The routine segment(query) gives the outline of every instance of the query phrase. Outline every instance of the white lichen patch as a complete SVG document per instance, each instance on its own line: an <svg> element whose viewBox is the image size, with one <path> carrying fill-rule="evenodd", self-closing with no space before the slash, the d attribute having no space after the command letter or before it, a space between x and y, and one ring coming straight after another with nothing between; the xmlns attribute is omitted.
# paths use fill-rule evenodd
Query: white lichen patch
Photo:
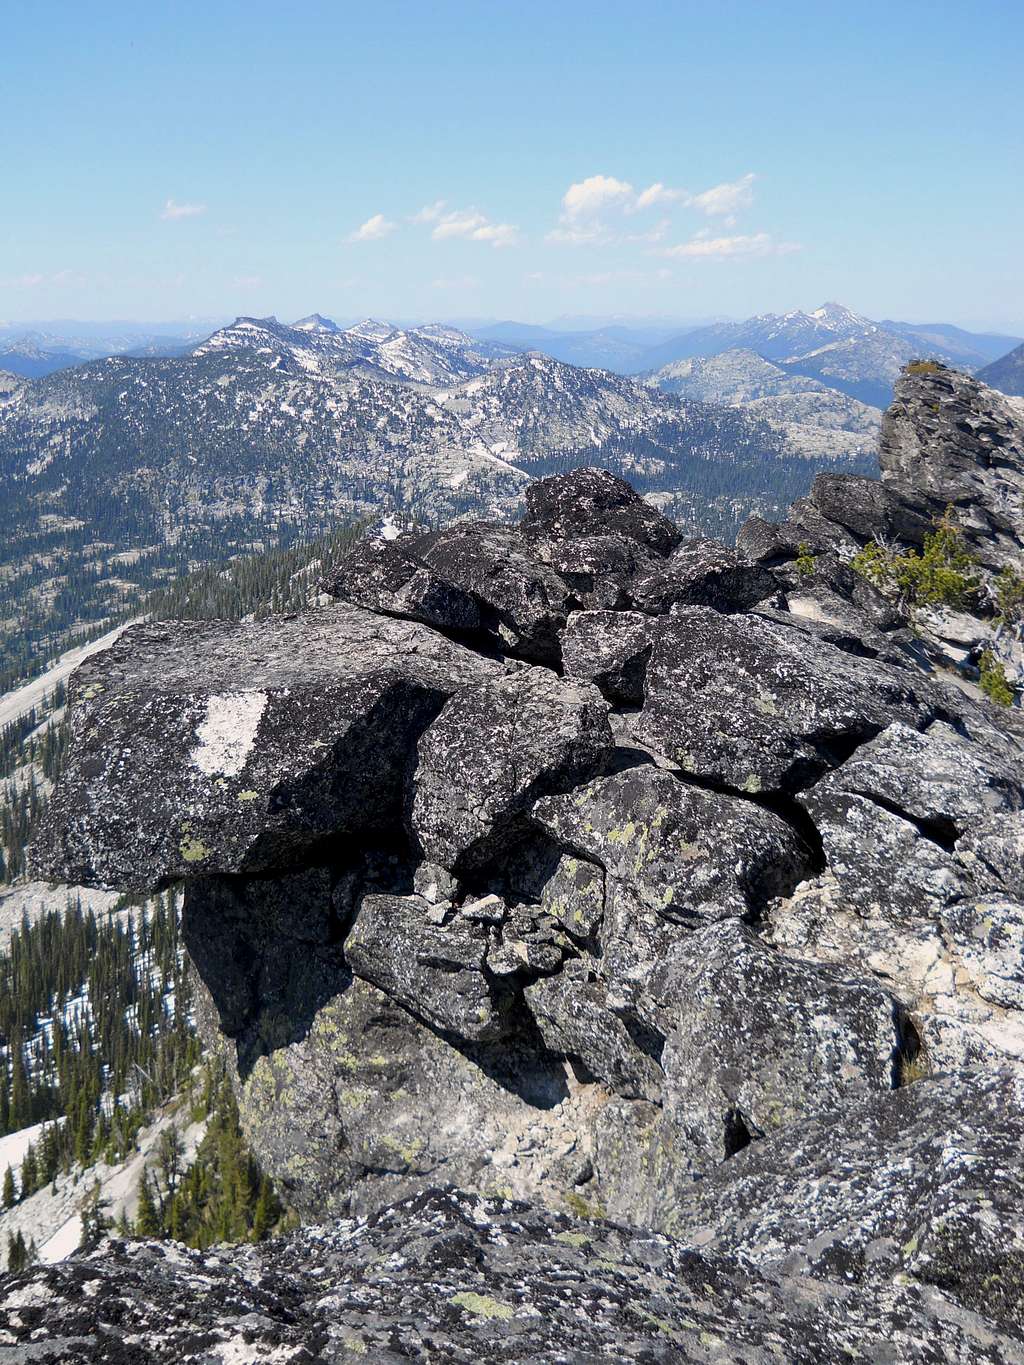
<svg viewBox="0 0 1024 1365"><path fill-rule="evenodd" d="M207 775L237 776L243 769L254 746L259 724L267 704L267 693L252 690L211 696L208 701L205 718L196 730L198 743L191 755L192 763Z"/></svg>

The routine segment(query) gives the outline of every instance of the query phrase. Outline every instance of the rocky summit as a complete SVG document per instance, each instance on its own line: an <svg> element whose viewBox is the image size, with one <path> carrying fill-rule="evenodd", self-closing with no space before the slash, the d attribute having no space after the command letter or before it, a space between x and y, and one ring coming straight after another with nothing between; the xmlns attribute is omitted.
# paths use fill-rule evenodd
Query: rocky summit
<svg viewBox="0 0 1024 1365"><path fill-rule="evenodd" d="M472 521L360 543L307 613L257 622L141 624L80 668L70 688L71 750L34 862L48 879L138 890L185 879L184 927L207 1045L230 1065L248 1143L306 1227L288 1239L201 1254L170 1245L119 1242L0 1282L0 1361L562 1361L1024 1362L1024 731L1016 707L995 705L983 670L1014 659L1003 590L1024 565L1024 433L1017 410L979 383L931 362L905 369L882 430L882 481L822 476L783 524L748 522L737 548L688 539L616 475L588 468L533 483L518 527ZM912 567L953 524L970 576L954 611L895 592L863 568L887 554Z"/></svg>

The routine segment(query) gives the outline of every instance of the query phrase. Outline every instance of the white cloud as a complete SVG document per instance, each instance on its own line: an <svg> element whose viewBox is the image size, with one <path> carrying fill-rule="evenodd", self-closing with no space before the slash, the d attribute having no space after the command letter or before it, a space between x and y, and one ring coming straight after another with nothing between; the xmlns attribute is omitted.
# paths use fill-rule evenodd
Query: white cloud
<svg viewBox="0 0 1024 1365"><path fill-rule="evenodd" d="M253 289L262 286L264 282L262 277L258 275L241 275L234 278L232 282L233 286L240 289Z"/></svg>
<svg viewBox="0 0 1024 1365"><path fill-rule="evenodd" d="M688 202L710 217L719 216L733 216L741 209L749 207L753 201L753 183L756 177L753 173L748 173L734 182L725 182L691 197Z"/></svg>
<svg viewBox="0 0 1024 1365"><path fill-rule="evenodd" d="M600 245L612 241L611 235L606 227L598 222L593 224L569 224L557 227L546 234L546 240L552 243L574 246Z"/></svg>
<svg viewBox="0 0 1024 1365"><path fill-rule="evenodd" d="M681 189L674 189L666 186L660 182L656 182L636 196L633 207L636 212L661 204L676 202L689 203L690 197L687 192Z"/></svg>
<svg viewBox="0 0 1024 1365"><path fill-rule="evenodd" d="M738 235L713 237L705 231L697 234L688 242L663 249L659 254L672 258L706 258L757 257L791 254L802 249L801 244L789 242L776 242L769 233L762 232L750 235Z"/></svg>
<svg viewBox="0 0 1024 1365"><path fill-rule="evenodd" d="M358 228L349 234L348 242L362 242L379 240L387 236L395 230L396 224L387 219L383 214L377 213L367 220Z"/></svg>
<svg viewBox="0 0 1024 1365"><path fill-rule="evenodd" d="M206 205L195 203L178 203L172 198L168 198L160 214L162 220L174 221L199 216L206 212Z"/></svg>
<svg viewBox="0 0 1024 1365"><path fill-rule="evenodd" d="M685 190L671 188L658 181L638 193L630 183L612 176L594 175L571 185L562 198L562 212L557 226L546 235L549 242L572 246L612 245L622 241L631 242L640 241L655 242L665 235L666 223L662 222L649 232L622 237L608 225L607 215L632 215L659 205L688 202L689 196Z"/></svg>
<svg viewBox="0 0 1024 1365"><path fill-rule="evenodd" d="M411 216L410 221L417 223L435 222L441 217L446 205L446 201L442 199L436 201L431 205L425 206L415 214Z"/></svg>
<svg viewBox="0 0 1024 1365"><path fill-rule="evenodd" d="M434 226L431 235L434 240L443 240L457 238L488 243L496 248L509 247L517 244L520 230L512 224L493 222L476 209L445 211L444 200L438 202L419 211L414 220L420 222L432 222Z"/></svg>
<svg viewBox="0 0 1024 1365"><path fill-rule="evenodd" d="M629 206L634 202L635 193L631 184L613 177L598 174L572 184L564 195L562 201L565 218L570 220L593 216L610 206Z"/></svg>

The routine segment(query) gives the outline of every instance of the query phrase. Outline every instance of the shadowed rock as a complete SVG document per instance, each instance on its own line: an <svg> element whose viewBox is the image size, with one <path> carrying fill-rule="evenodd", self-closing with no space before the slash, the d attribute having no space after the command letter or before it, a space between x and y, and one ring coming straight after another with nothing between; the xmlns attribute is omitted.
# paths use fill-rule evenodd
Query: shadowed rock
<svg viewBox="0 0 1024 1365"><path fill-rule="evenodd" d="M405 770L420 735L452 693L492 675L498 666L416 624L389 620L354 607L340 605L260 622L176 622L132 627L111 649L90 659L77 671L70 692L72 738L60 794L33 855L38 875L75 884L147 889L175 877L295 866L328 835L388 829L401 815Z"/></svg>

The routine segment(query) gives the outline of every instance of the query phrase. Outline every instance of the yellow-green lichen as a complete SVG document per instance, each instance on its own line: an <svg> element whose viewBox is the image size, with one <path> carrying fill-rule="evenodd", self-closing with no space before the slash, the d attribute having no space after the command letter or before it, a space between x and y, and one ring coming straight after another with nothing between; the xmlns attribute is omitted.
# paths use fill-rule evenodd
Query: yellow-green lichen
<svg viewBox="0 0 1024 1365"><path fill-rule="evenodd" d="M514 1309L509 1305L501 1302L488 1295L481 1295L471 1291L465 1291L452 1296L450 1303L461 1308L475 1316L490 1319L511 1319L514 1315Z"/></svg>
<svg viewBox="0 0 1024 1365"><path fill-rule="evenodd" d="M250 802L258 800L259 792L252 790L244 790L239 792L236 799L240 802Z"/></svg>
<svg viewBox="0 0 1024 1365"><path fill-rule="evenodd" d="M579 1248L590 1244L590 1238L582 1233L565 1231L554 1235L554 1240Z"/></svg>
<svg viewBox="0 0 1024 1365"><path fill-rule="evenodd" d="M190 835L188 835L181 840L179 848L182 859L190 864L204 860L210 855L210 851L202 841Z"/></svg>

